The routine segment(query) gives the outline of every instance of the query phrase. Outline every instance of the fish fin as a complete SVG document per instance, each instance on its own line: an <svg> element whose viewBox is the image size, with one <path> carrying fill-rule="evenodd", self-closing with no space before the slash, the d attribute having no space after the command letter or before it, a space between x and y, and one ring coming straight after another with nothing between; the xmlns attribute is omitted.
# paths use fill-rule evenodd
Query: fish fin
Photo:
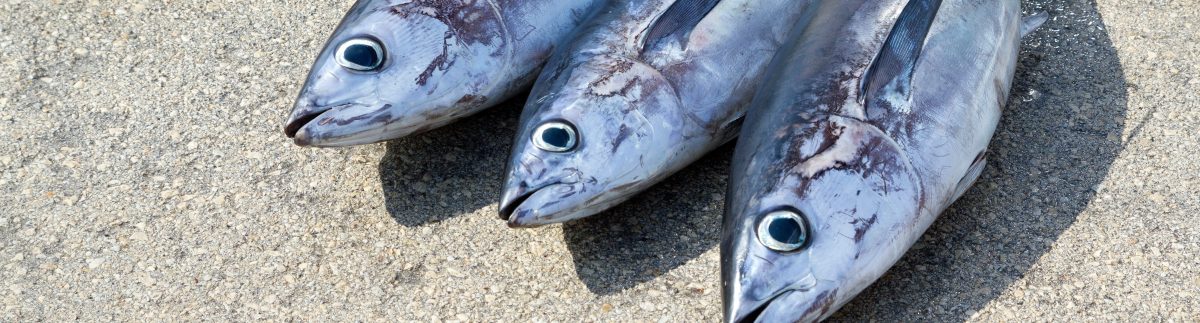
<svg viewBox="0 0 1200 323"><path fill-rule="evenodd" d="M691 32L708 13L718 4L721 0L678 0L671 5L654 23L649 29L642 47L642 54L659 47L668 44L673 40L678 41L681 47L686 47L687 39Z"/></svg>
<svg viewBox="0 0 1200 323"><path fill-rule="evenodd" d="M974 183L980 176L985 168L987 163L986 158L981 155L968 169L967 173L958 183L952 196L951 202L960 198Z"/></svg>
<svg viewBox="0 0 1200 323"><path fill-rule="evenodd" d="M1040 12L1027 17L1022 19L1022 23L1020 29L1020 35L1022 38L1028 35L1037 29L1041 26L1048 20L1049 16L1047 12Z"/></svg>
<svg viewBox="0 0 1200 323"><path fill-rule="evenodd" d="M744 113L743 115L733 120L727 122L721 125L720 129L723 131L723 135L721 136L722 144L730 141L736 138L741 131L740 131L744 123L746 117Z"/></svg>
<svg viewBox="0 0 1200 323"><path fill-rule="evenodd" d="M911 80L924 45L927 35L940 7L942 0L913 0L908 2L898 18L874 61L862 78L860 100L877 98L885 94L894 94L907 100L911 93Z"/></svg>

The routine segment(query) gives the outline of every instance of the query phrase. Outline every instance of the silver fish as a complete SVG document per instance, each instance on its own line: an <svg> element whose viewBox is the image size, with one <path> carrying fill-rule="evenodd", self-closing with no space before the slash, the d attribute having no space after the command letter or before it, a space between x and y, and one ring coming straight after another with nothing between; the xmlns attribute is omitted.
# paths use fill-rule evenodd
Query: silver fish
<svg viewBox="0 0 1200 323"><path fill-rule="evenodd" d="M526 227L561 222L593 215L625 200L660 181L736 136L743 115L773 54L785 42L793 22L798 20L808 1L778 0L628 0L612 2L581 28L581 35L553 57L539 78L522 115L498 212L512 227Z"/></svg>
<svg viewBox="0 0 1200 323"><path fill-rule="evenodd" d="M527 89L557 44L563 42L602 0L540 1L498 0L360 0L355 3L333 34L315 62L283 130L297 145L326 147L364 144L398 138L436 128L501 102Z"/></svg>
<svg viewBox="0 0 1200 323"><path fill-rule="evenodd" d="M721 246L723 291L726 321L814 321L827 317L881 276L916 241L942 211L963 194L984 169L987 146L996 127L1014 75L1021 35L1045 20L1044 15L1022 22L1018 0L960 1L921 0L900 1L841 0L820 2L811 8L813 14L797 24L797 38L772 62L772 73L752 105L734 157Z"/></svg>

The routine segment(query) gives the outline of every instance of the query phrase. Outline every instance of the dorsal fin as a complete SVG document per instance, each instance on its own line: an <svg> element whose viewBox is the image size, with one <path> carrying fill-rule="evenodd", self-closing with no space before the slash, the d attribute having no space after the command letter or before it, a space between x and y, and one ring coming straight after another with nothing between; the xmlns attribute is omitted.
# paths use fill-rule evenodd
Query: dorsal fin
<svg viewBox="0 0 1200 323"><path fill-rule="evenodd" d="M911 80L930 28L939 9L942 0L910 0L904 8L871 66L862 78L862 86L860 94L868 100L884 95L894 94L899 97L907 99L911 92Z"/></svg>
<svg viewBox="0 0 1200 323"><path fill-rule="evenodd" d="M706 15L718 4L721 0L678 0L673 3L654 23L647 32L641 54L675 40L682 46L686 46L687 39L691 32Z"/></svg>

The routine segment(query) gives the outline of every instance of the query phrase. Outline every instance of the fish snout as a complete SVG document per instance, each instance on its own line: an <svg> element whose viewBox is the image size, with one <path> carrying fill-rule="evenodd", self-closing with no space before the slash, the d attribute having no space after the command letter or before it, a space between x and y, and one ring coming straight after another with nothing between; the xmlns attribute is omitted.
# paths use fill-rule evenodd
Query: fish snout
<svg viewBox="0 0 1200 323"><path fill-rule="evenodd" d="M766 299L750 297L747 293L725 301L725 321L730 322L815 322L832 313L838 305L837 289L824 290L820 289L786 289L775 293Z"/></svg>
<svg viewBox="0 0 1200 323"><path fill-rule="evenodd" d="M413 122L403 122L408 121L394 115L394 105L383 103L348 103L333 105L319 106L298 103L296 111L285 125L285 133L291 137L298 146L341 147L379 142L404 136L427 128L410 126ZM421 124L425 127L432 127L432 125Z"/></svg>
<svg viewBox="0 0 1200 323"><path fill-rule="evenodd" d="M507 221L510 227L534 227L549 224L548 219L543 219L549 214L553 214L551 207L558 203L564 191L571 191L573 186L557 182L550 182L535 184L521 181L504 189L498 209L500 218Z"/></svg>
<svg viewBox="0 0 1200 323"><path fill-rule="evenodd" d="M809 303L814 296L823 294L822 290L830 288L829 282L821 280L814 271L806 251L789 254L778 254L759 245L756 239L741 240L745 253L734 254L723 254L722 282L724 306L724 317L727 322L742 322L809 321L798 316L787 318L785 314L795 312L801 306ZM825 298L824 294L816 298ZM785 317L775 317L783 314Z"/></svg>
<svg viewBox="0 0 1200 323"><path fill-rule="evenodd" d="M548 171L546 161L537 155L525 153L510 161L508 168L505 172L506 176L498 208L499 218L508 221L514 210L539 189L551 184L546 176Z"/></svg>
<svg viewBox="0 0 1200 323"><path fill-rule="evenodd" d="M507 186L503 189L500 200L498 204L498 211L500 219L507 221L510 217L515 208L528 198L532 190L530 190L527 183L523 181L514 186Z"/></svg>
<svg viewBox="0 0 1200 323"><path fill-rule="evenodd" d="M729 299L724 302L724 314L725 322L736 323L745 323L758 322L762 316L763 312L769 307L776 298L761 300L741 297L737 298ZM788 294L786 292L778 296L784 296Z"/></svg>
<svg viewBox="0 0 1200 323"><path fill-rule="evenodd" d="M285 122L283 128L284 134L289 138L296 138L297 133L304 127L319 117L326 112L332 110L332 107L317 105L313 100L305 99L299 99L295 104L289 117ZM297 141L299 145L304 146L304 145Z"/></svg>

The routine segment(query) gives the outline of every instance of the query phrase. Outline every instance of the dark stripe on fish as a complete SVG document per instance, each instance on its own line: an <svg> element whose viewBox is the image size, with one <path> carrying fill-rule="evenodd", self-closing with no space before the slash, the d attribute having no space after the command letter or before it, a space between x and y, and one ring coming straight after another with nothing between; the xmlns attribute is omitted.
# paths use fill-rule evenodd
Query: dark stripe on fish
<svg viewBox="0 0 1200 323"><path fill-rule="evenodd" d="M679 0L674 3L654 22L646 36L641 54L665 45L674 40L678 42L682 47L686 47L687 39L691 32L706 15L718 4L721 0Z"/></svg>
<svg viewBox="0 0 1200 323"><path fill-rule="evenodd" d="M875 99L885 94L893 93L907 99L911 93L911 80L930 28L942 1L938 0L910 0L901 13L873 64L864 76L861 95L865 95L867 105L874 103Z"/></svg>

